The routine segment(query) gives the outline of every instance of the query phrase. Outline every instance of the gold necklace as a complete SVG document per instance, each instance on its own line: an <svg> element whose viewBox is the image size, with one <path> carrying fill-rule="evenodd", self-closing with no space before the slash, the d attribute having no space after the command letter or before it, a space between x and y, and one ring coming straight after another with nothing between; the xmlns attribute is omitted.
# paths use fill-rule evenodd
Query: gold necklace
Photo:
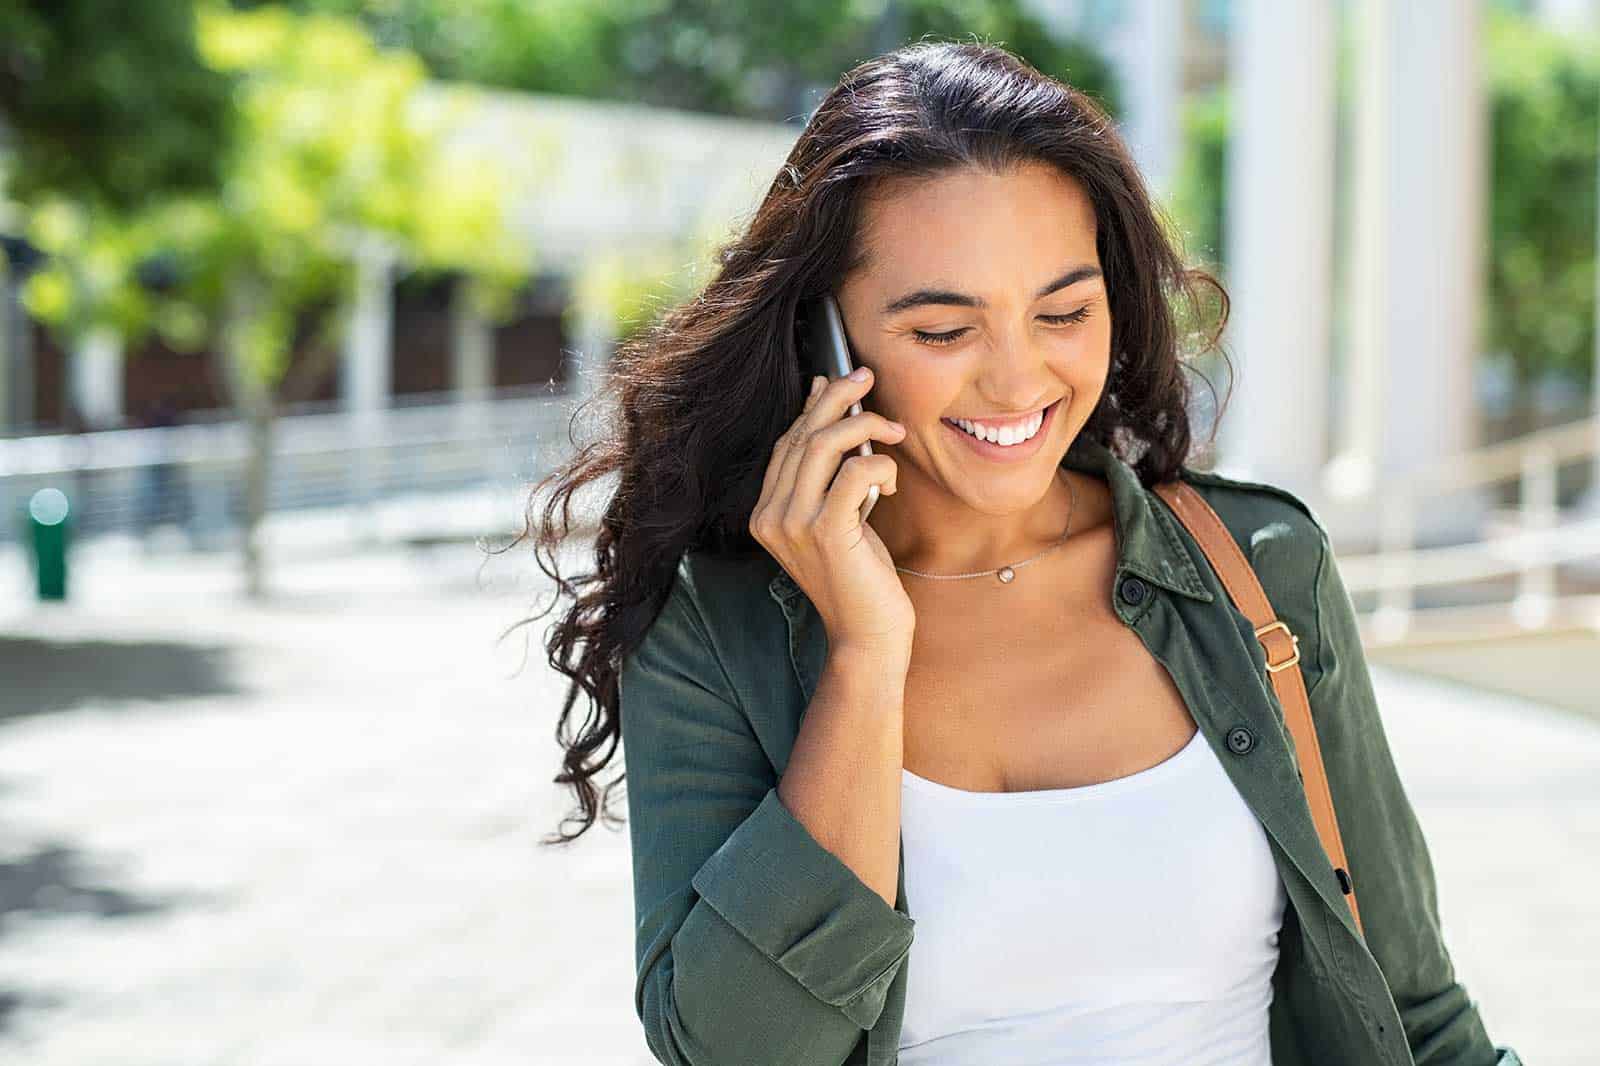
<svg viewBox="0 0 1600 1066"><path fill-rule="evenodd" d="M1003 584L1010 584L1015 578L1015 571L1023 566L1033 562L1061 545L1069 535L1076 502L1076 491L1074 483L1069 478L1068 482L1071 500L1066 528L1058 540L1042 551L1024 560L995 569L959 574L932 574L905 567L896 566L897 571L933 579L961 579L994 575Z"/></svg>

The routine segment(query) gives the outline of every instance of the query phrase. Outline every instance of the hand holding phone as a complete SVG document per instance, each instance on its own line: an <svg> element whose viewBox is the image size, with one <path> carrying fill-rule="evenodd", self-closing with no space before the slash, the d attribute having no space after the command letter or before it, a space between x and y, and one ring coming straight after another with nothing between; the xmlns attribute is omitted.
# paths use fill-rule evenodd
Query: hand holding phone
<svg viewBox="0 0 1600 1066"><path fill-rule="evenodd" d="M886 546L871 525L861 519L879 493L892 494L897 490L897 465L892 455L872 453L868 438L895 445L905 438L905 428L877 412L864 410L860 401L873 385L872 379L818 371L809 377L811 388L796 419L776 441L749 524L750 533L804 591L821 616L832 647L853 646L898 656L908 652L916 614ZM822 308L810 309L822 319Z"/></svg>
<svg viewBox="0 0 1600 1066"><path fill-rule="evenodd" d="M817 300L808 317L810 334L807 338L814 372L833 380L845 377L853 370L855 365L850 352L841 314L834 296L830 291ZM859 512L860 520L864 523L880 496L879 486L874 484L869 487L868 495ZM874 454L869 441L863 441L856 449L856 454L869 457ZM860 415L863 409L858 399L852 403L848 410L848 415Z"/></svg>

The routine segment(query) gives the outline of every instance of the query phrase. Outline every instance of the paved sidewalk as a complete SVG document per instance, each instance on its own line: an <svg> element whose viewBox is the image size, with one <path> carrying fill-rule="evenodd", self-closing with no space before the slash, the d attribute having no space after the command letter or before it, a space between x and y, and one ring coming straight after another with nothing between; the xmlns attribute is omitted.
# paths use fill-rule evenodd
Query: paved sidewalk
<svg viewBox="0 0 1600 1066"><path fill-rule="evenodd" d="M632 904L626 829L594 828L572 849L539 847L568 807L567 793L549 782L559 767L552 729L563 689L542 658L544 619L496 639L549 593L524 547L479 566L470 546L297 564L273 575L282 598L264 609L238 600L232 558L135 561L107 552L77 568L81 600L45 609L0 597L0 1061L46 1066L527 1066L649 1066L632 1002ZM1443 913L1459 971L1498 1041L1514 1044L1532 1066L1591 1064L1600 1031L1591 991L1600 980L1600 722L1380 669L1378 676L1394 749L1433 847Z"/></svg>
<svg viewBox="0 0 1600 1066"><path fill-rule="evenodd" d="M12 613L0 627L0 676L5 676L0 754L0 1061L87 1066L459 1064L650 1063L631 1007L632 913L626 834L596 826L574 849L540 848L568 804L550 778L558 771L552 725L561 689L539 650L546 618L497 641L503 629L532 613L534 583L507 580L524 562L498 556L480 577L471 547L339 561L275 574L283 599L266 610L237 601L231 559L150 568L111 582L113 561L84 559L81 604Z"/></svg>

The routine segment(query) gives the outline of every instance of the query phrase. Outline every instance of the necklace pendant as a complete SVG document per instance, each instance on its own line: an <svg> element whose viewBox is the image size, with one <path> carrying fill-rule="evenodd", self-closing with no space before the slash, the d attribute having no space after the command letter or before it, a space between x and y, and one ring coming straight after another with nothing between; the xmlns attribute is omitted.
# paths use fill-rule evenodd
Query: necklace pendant
<svg viewBox="0 0 1600 1066"><path fill-rule="evenodd" d="M999 569L996 574L1001 583L1009 583L1013 581L1015 576L1015 572L1011 566L1006 566Z"/></svg>

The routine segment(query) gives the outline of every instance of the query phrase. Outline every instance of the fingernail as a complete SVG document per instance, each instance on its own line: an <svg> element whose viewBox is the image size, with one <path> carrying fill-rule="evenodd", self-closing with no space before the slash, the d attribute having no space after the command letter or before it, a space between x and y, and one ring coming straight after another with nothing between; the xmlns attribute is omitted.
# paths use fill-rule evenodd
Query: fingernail
<svg viewBox="0 0 1600 1066"><path fill-rule="evenodd" d="M855 369L850 373L849 377L858 381L866 381L869 375L869 371L867 367L863 366Z"/></svg>
<svg viewBox="0 0 1600 1066"><path fill-rule="evenodd" d="M814 396L818 393L825 383L825 379L820 376L813 376L811 383L810 391L809 395Z"/></svg>

